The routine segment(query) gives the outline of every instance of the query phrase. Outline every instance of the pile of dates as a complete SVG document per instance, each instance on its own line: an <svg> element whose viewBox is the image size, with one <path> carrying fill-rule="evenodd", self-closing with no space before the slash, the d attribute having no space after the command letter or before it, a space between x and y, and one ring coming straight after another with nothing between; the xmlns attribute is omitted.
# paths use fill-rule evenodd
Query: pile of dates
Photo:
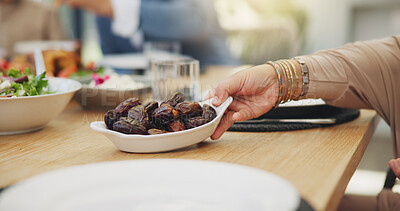
<svg viewBox="0 0 400 211"><path fill-rule="evenodd" d="M169 97L159 105L157 101L150 102L144 105L136 98L130 98L121 103L114 109L107 112L104 118L105 123L109 129L127 134L135 134L152 135L180 131L200 126L213 120L217 115L215 109L205 103L202 107L199 103L191 101L184 101L184 97L182 93L177 92Z"/></svg>

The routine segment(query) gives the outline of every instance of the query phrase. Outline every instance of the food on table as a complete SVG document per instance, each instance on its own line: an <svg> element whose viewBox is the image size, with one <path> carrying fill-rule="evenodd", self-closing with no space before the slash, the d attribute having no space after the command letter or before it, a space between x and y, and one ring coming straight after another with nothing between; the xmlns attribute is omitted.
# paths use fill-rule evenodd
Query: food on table
<svg viewBox="0 0 400 211"><path fill-rule="evenodd" d="M136 121L142 125L146 128L146 130L150 129L151 125L150 120L144 106L142 105L138 105L133 107L128 111L128 116L126 117L130 119Z"/></svg>
<svg viewBox="0 0 400 211"><path fill-rule="evenodd" d="M206 119L202 116L196 116L185 120L184 123L185 121L185 127L188 128L188 129L197 127L206 123L207 123Z"/></svg>
<svg viewBox="0 0 400 211"><path fill-rule="evenodd" d="M122 102L114 109L107 112L104 118L107 128L112 130L127 134L132 134L153 135L181 131L200 126L209 122L216 118L217 114L214 108L206 104L202 107L199 103L191 101L184 101L184 97L182 93L177 92L169 97L159 105L157 101L150 102L144 105L136 98L130 98Z"/></svg>
<svg viewBox="0 0 400 211"><path fill-rule="evenodd" d="M203 106L202 116L206 119L205 120L208 122L212 120L217 116L215 111L210 105L206 104L204 105Z"/></svg>
<svg viewBox="0 0 400 211"><path fill-rule="evenodd" d="M178 113L171 105L167 104L161 104L153 113L152 122L155 127L159 129L167 130L169 123L173 121L179 117L178 114Z"/></svg>
<svg viewBox="0 0 400 211"><path fill-rule="evenodd" d="M179 120L174 120L174 121L170 123L168 127L169 131L173 132L182 131L186 129L184 124Z"/></svg>
<svg viewBox="0 0 400 211"><path fill-rule="evenodd" d="M158 102L154 101L152 101L145 104L147 105L144 105L145 109L145 110L147 113L150 119L154 116L153 115L154 110L158 108Z"/></svg>
<svg viewBox="0 0 400 211"><path fill-rule="evenodd" d="M160 104L164 104L165 103L171 105L173 107L174 107L179 103L184 101L184 96L183 94L178 92L179 93L176 93L170 96L163 102Z"/></svg>
<svg viewBox="0 0 400 211"><path fill-rule="evenodd" d="M134 98L129 98L118 105L115 109L116 112L123 117L126 117L130 109L135 106L140 105L141 105L141 103L138 99Z"/></svg>
<svg viewBox="0 0 400 211"><path fill-rule="evenodd" d="M203 109L199 103L191 101L187 101L179 103L175 106L175 107L181 116L185 116L185 117L189 118L192 116L197 116L202 114L203 113Z"/></svg>
<svg viewBox="0 0 400 211"><path fill-rule="evenodd" d="M59 77L68 77L73 73L77 72L78 68L78 67L82 66L80 64L80 56L75 53L76 52L72 52L61 50L48 50L43 52L44 63L45 63L46 68L47 76L52 77L56 76Z"/></svg>
<svg viewBox="0 0 400 211"><path fill-rule="evenodd" d="M145 84L141 82L135 81L131 76L127 75L120 75L113 73L105 75L103 74L92 74L92 79L88 85L89 87L94 88L116 89L120 90L133 89L139 89L145 87Z"/></svg>
<svg viewBox="0 0 400 211"><path fill-rule="evenodd" d="M147 134L147 130L145 127L135 120L130 119L125 117L121 117L119 121L115 122L113 125L113 129L116 131L128 134L143 134L143 135Z"/></svg>
<svg viewBox="0 0 400 211"><path fill-rule="evenodd" d="M0 97L11 97L32 96L46 94L50 93L47 89L48 85L48 81L45 77L45 73L40 74L42 75L35 76L31 70L27 69L23 72L17 70L11 69L6 72L8 73L4 75L0 72Z"/></svg>
<svg viewBox="0 0 400 211"><path fill-rule="evenodd" d="M122 116L119 116L117 112L114 110L109 110L106 114L104 118L105 123L108 129L109 128L113 128L113 124Z"/></svg>
<svg viewBox="0 0 400 211"><path fill-rule="evenodd" d="M80 81L79 79L83 77L84 78L91 77L92 73L102 74L104 71L102 67L96 67L93 62L91 62L85 66L81 63L81 59L79 54L75 51L55 50L47 50L43 52L43 57L46 69L46 73L48 77L63 77L67 78L70 77L73 79ZM10 59L10 62L4 59L0 59L0 71L6 72L10 69L18 70L22 72L27 68L31 70L35 73L35 64L34 57L32 53L26 54L17 55Z"/></svg>
<svg viewBox="0 0 400 211"><path fill-rule="evenodd" d="M140 89L146 86L145 83L135 81L131 76L125 75L119 75L114 73L108 72L102 66L96 66L94 62L90 62L86 65L82 64L79 54L73 51L55 50L47 50L42 52L46 68L46 77L58 77L71 78L89 86L91 88L118 89L118 90L135 89ZM30 69L35 74L35 63L33 54L23 54L14 56L9 63L5 58L0 58L0 72L7 73L9 69L14 69L22 72L26 69Z"/></svg>
<svg viewBox="0 0 400 211"><path fill-rule="evenodd" d="M47 75L49 77L69 77L69 75L78 71L78 69L82 67L79 55L74 52L67 51L61 50L47 50L43 52L43 57ZM27 68L34 70L35 63L33 53L27 54L17 55L12 58L9 64L9 68L17 69L21 71Z"/></svg>

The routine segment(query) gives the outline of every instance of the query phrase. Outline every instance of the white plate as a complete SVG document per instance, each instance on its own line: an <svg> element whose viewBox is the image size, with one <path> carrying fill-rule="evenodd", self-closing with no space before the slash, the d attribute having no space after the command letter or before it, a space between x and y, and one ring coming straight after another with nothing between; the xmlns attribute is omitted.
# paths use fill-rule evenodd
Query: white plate
<svg viewBox="0 0 400 211"><path fill-rule="evenodd" d="M191 210L224 210L235 211L250 210L254 211L263 210L282 211L295 210L301 201L296 189L288 182L280 177L265 171L239 165L219 162L192 160L164 159L152 159L150 160L142 160L110 162L71 167L36 176L10 187L4 191L0 198L0 210L23 211L27 210L36 211L96 211L153 210L171 211Z"/></svg>
<svg viewBox="0 0 400 211"><path fill-rule="evenodd" d="M321 99L305 99L301 100L295 101L290 101L283 104L279 105L279 107L290 107L307 106L311 106L326 105L325 101Z"/></svg>
<svg viewBox="0 0 400 211"><path fill-rule="evenodd" d="M104 56L98 63L98 65L99 65L112 68L125 69L148 69L149 62L149 58L144 54L140 53L132 53L130 54L113 54ZM167 52L160 52L152 55L150 60L157 59L176 59L189 58L188 56L179 54L175 54Z"/></svg>
<svg viewBox="0 0 400 211"><path fill-rule="evenodd" d="M233 99L230 97L218 107L213 106L217 113L217 117L210 122L195 128L189 129L183 131L152 135L125 134L108 129L103 121L98 121L90 123L90 127L94 130L102 133L113 142L116 147L122 151L138 153L151 153L175 150L199 143L211 136L221 119L225 111L231 103ZM212 106L210 100L212 99L199 103L202 105L206 103Z"/></svg>
<svg viewBox="0 0 400 211"><path fill-rule="evenodd" d="M125 69L147 69L148 65L148 61L144 54L138 53L133 53L131 54L119 54L107 55L102 58L98 63L100 65L107 67Z"/></svg>
<svg viewBox="0 0 400 211"><path fill-rule="evenodd" d="M26 54L33 53L35 49L39 48L43 51L50 50L61 50L73 52L77 50L78 46L77 42L73 40L32 40L28 41L23 41L17 42L14 46L14 52L17 54Z"/></svg>

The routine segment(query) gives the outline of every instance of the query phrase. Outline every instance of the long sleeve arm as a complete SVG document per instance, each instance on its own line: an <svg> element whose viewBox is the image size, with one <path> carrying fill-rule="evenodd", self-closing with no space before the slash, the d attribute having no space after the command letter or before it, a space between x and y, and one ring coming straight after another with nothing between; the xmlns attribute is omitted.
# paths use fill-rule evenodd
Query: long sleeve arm
<svg viewBox="0 0 400 211"><path fill-rule="evenodd" d="M400 157L400 36L394 36L383 39L364 42L355 42L333 50L320 51L314 54L303 57L310 71L310 82L309 91L307 95L308 98L322 98L328 103L337 106L355 108L366 108L375 109L380 116L390 125L394 142L394 150L395 156Z"/></svg>

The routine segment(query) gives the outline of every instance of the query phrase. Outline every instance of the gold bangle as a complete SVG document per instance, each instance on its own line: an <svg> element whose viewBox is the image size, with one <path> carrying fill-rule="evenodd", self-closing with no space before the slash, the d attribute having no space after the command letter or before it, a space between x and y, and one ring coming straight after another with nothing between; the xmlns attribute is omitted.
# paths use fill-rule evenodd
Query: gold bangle
<svg viewBox="0 0 400 211"><path fill-rule="evenodd" d="M280 73L280 69L276 63L271 61L269 61L265 63L268 64L274 67L275 70L278 77L278 84L279 88L278 93L278 97L276 102L273 107L274 108L275 108L279 105L282 98L282 89L283 91L282 82L282 77Z"/></svg>
<svg viewBox="0 0 400 211"><path fill-rule="evenodd" d="M286 63L292 67L292 72L294 75L294 79L295 83L293 84L295 87L293 94L291 98L293 100L297 99L296 95L297 95L299 88L299 77L298 77L296 68L294 64L289 60L284 60Z"/></svg>
<svg viewBox="0 0 400 211"><path fill-rule="evenodd" d="M290 76L289 81L291 82L290 85L290 90L291 90L288 94L288 100L289 102L292 98L294 90L294 80L292 70L286 61L287 60L280 60L280 62L282 62L285 66L287 70L290 74Z"/></svg>
<svg viewBox="0 0 400 211"><path fill-rule="evenodd" d="M287 101L287 95L289 91L288 82L289 84L288 77L288 73L285 69L283 65L278 61L277 64L281 67L284 77L285 81L284 79L283 87L282 98L280 101L280 103L283 103Z"/></svg>
<svg viewBox="0 0 400 211"><path fill-rule="evenodd" d="M287 102L290 101L293 90L293 77L289 67L283 60L279 60L279 62L284 68L287 74L288 78L288 83L287 85L288 91L286 95L285 101L283 102Z"/></svg>
<svg viewBox="0 0 400 211"><path fill-rule="evenodd" d="M281 74L278 75L281 77L280 83L281 81L280 86L279 93L277 102L276 103L274 106L275 107L277 107L280 103L282 99L283 95L283 84ZM275 67L278 72L281 73L282 70L281 69L278 64L275 63Z"/></svg>

